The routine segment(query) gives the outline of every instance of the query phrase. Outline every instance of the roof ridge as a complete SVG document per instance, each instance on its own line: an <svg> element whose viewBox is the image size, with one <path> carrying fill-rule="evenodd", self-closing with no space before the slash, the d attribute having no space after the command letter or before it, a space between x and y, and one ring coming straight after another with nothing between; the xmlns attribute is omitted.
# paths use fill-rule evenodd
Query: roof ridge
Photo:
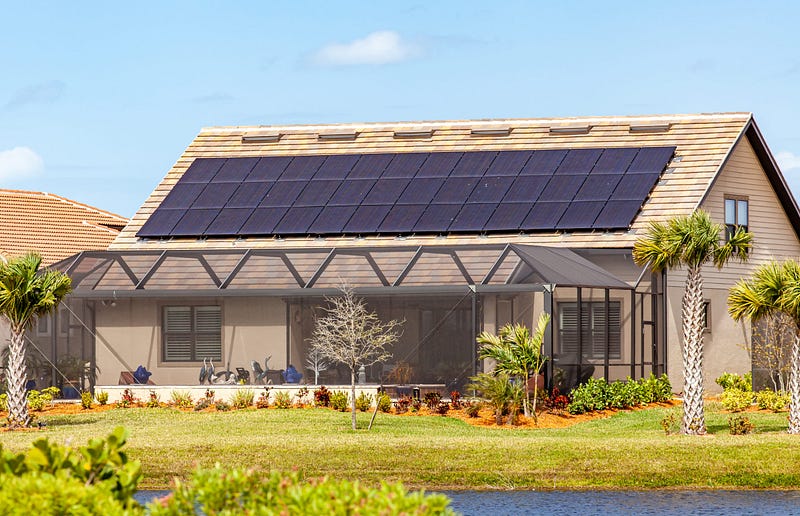
<svg viewBox="0 0 800 516"><path fill-rule="evenodd" d="M25 194L33 196L52 198L73 206L89 211L115 218L127 223L130 220L127 218L109 211L98 208L55 194L49 192L25 190L5 189L0 188L0 195L11 194Z"/></svg>

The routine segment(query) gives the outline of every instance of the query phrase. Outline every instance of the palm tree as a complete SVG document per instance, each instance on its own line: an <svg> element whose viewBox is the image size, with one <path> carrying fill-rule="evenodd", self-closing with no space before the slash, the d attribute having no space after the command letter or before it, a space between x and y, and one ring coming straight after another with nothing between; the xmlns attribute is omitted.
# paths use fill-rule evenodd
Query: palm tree
<svg viewBox="0 0 800 516"><path fill-rule="evenodd" d="M728 299L729 313L735 321L746 319L754 322L777 313L784 313L793 319L795 333L791 354L791 368L789 385L790 399L789 434L800 434L800 264L793 260L788 260L782 263L771 262L763 265L754 271L750 279L739 281L730 291Z"/></svg>
<svg viewBox="0 0 800 516"><path fill-rule="evenodd" d="M24 337L26 329L31 327L38 317L51 313L59 303L71 290L71 279L61 272L48 270L40 271L41 256L35 253L30 254L0 264L0 313L9 321L11 334L7 372L8 418L10 427L29 426L31 421L28 413L25 389L27 381L25 359L26 351Z"/></svg>
<svg viewBox="0 0 800 516"><path fill-rule="evenodd" d="M495 373L499 374L504 373L510 376L518 378L524 386L525 394L523 409L526 417L531 416L530 405L531 407L530 394L527 385L529 377L538 375L546 359L542 352L542 344L546 328L550 321L550 315L544 312L539 318L535 332L531 335L530 331L526 326L518 324L508 324L502 327L497 336L487 332L482 332L477 338L477 342L482 345L479 351L480 358L490 358L496 362ZM532 409L534 420L536 418L537 383L534 379L534 395Z"/></svg>
<svg viewBox="0 0 800 516"><path fill-rule="evenodd" d="M702 356L703 350L703 293L702 266L710 261L720 270L733 257L745 262L751 247L752 235L740 228L723 243L720 238L724 230L724 225L713 223L709 214L701 209L688 216L677 216L665 222L652 222L647 233L634 242L633 259L637 265L649 267L652 271L657 272L682 266L687 269L687 277L682 304L682 346L684 381L684 410L682 422L682 432L691 435L701 435L706 433L704 416Z"/></svg>

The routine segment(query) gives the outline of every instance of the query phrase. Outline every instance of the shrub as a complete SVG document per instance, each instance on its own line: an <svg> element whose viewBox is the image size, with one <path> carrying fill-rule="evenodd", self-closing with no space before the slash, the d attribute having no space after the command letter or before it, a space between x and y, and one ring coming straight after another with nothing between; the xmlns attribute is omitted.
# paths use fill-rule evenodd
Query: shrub
<svg viewBox="0 0 800 516"><path fill-rule="evenodd" d="M644 378L636 381L629 378L625 381L618 381L607 383L603 378L591 378L585 383L573 389L567 410L572 414L578 414L610 408L617 408L622 409L652 402L666 402L672 397L671 385L667 376L655 377L652 373L649 378Z"/></svg>
<svg viewBox="0 0 800 516"><path fill-rule="evenodd" d="M288 391L283 390L275 391L274 398L274 407L281 409L288 409L292 407L291 396Z"/></svg>
<svg viewBox="0 0 800 516"><path fill-rule="evenodd" d="M4 393L0 395L0 411L7 411L7 395L8 394Z"/></svg>
<svg viewBox="0 0 800 516"><path fill-rule="evenodd" d="M606 409L609 405L609 387L607 382L601 378L589 378L587 382L575 388L571 392L571 396L572 400L567 409L572 414L580 414L593 411Z"/></svg>
<svg viewBox="0 0 800 516"><path fill-rule="evenodd" d="M42 390L43 393L50 396L51 400L60 398L61 396L61 391L58 387L52 386L51 386Z"/></svg>
<svg viewBox="0 0 800 516"><path fill-rule="evenodd" d="M502 373L496 375L488 373L481 373L471 378L472 382L467 388L478 390L486 400L487 399L494 409L496 421L497 425L502 424L503 416L509 415L509 422L513 423L522 405L525 387L518 382L514 383L509 375Z"/></svg>
<svg viewBox="0 0 800 516"><path fill-rule="evenodd" d="M316 406L320 406L327 407L330 405L330 391L323 385L314 391L314 401Z"/></svg>
<svg viewBox="0 0 800 516"><path fill-rule="evenodd" d="M81 391L80 396L82 409L91 409L93 402L93 394L89 391Z"/></svg>
<svg viewBox="0 0 800 516"><path fill-rule="evenodd" d="M330 395L330 406L334 409L343 412L348 409L348 402L349 398L346 392L340 391L333 391Z"/></svg>
<svg viewBox="0 0 800 516"><path fill-rule="evenodd" d="M355 403L358 410L362 412L366 412L370 410L371 406L372 406L373 396L365 392L361 392L357 397Z"/></svg>
<svg viewBox="0 0 800 516"><path fill-rule="evenodd" d="M402 414L408 411L410 406L412 402L412 398L408 396L403 396L397 400L394 404L395 406L395 410L397 414Z"/></svg>
<svg viewBox="0 0 800 516"><path fill-rule="evenodd" d="M669 412L662 418L660 422L661 426L667 435L677 430L678 425L676 416L673 412Z"/></svg>
<svg viewBox="0 0 800 516"><path fill-rule="evenodd" d="M378 409L382 412L387 413L391 411L392 405L391 398L385 393L380 393L377 399L377 403Z"/></svg>
<svg viewBox="0 0 800 516"><path fill-rule="evenodd" d="M757 392L755 396L756 403L760 409L766 410L770 410L774 412L779 412L785 408L790 402L790 394L783 392L776 392L768 389Z"/></svg>
<svg viewBox="0 0 800 516"><path fill-rule="evenodd" d="M63 474L51 475L28 474L19 477L7 475L2 476L3 488L0 492L0 514L11 515L33 514L50 515L62 515L75 514L117 516L142 514L141 510L130 507L134 502L120 502L103 486L85 485L79 480Z"/></svg>
<svg viewBox="0 0 800 516"><path fill-rule="evenodd" d="M128 408L134 406L138 404L140 400L136 397L134 395L130 389L124 389L123 393L120 399L116 403L116 408Z"/></svg>
<svg viewBox="0 0 800 516"><path fill-rule="evenodd" d="M217 411L228 411L232 408L231 404L221 399L215 400L214 405Z"/></svg>
<svg viewBox="0 0 800 516"><path fill-rule="evenodd" d="M740 415L730 416L728 422L731 435L744 435L749 433L753 431L754 426L747 417Z"/></svg>
<svg viewBox="0 0 800 516"><path fill-rule="evenodd" d="M307 401L307 396L308 398L309 391L307 387L302 387L295 392L296 404L300 407L304 407Z"/></svg>
<svg viewBox="0 0 800 516"><path fill-rule="evenodd" d="M422 406L422 404L421 400L411 397L409 407L412 412L419 412Z"/></svg>
<svg viewBox="0 0 800 516"><path fill-rule="evenodd" d="M181 390L172 390L170 396L170 404L175 407L180 408L191 408L194 404L193 399L189 391Z"/></svg>
<svg viewBox="0 0 800 516"><path fill-rule="evenodd" d="M148 400L146 403L146 407L151 408L158 408L160 405L160 396L155 390L150 390Z"/></svg>
<svg viewBox="0 0 800 516"><path fill-rule="evenodd" d="M669 401L672 397L672 388L668 377L665 373L658 377L651 373L649 377L640 379L639 382L642 387L641 395L643 403L661 403Z"/></svg>
<svg viewBox="0 0 800 516"><path fill-rule="evenodd" d="M269 398L269 393L270 387L264 387L264 392L262 392L256 402L256 407L260 409L264 409L269 407L270 403Z"/></svg>
<svg viewBox="0 0 800 516"><path fill-rule="evenodd" d="M640 405L642 404L643 387L637 382L629 378L625 381L617 381L609 383L608 388L606 393L607 397L607 406L611 408L624 409Z"/></svg>
<svg viewBox="0 0 800 516"><path fill-rule="evenodd" d="M96 399L98 403L102 406L106 405L108 401L109 397L109 393L105 391L96 391L95 396Z"/></svg>
<svg viewBox="0 0 800 516"><path fill-rule="evenodd" d="M28 392L27 399L28 406L31 411L42 411L46 405L50 403L53 398L49 388L43 391L31 390Z"/></svg>
<svg viewBox="0 0 800 516"><path fill-rule="evenodd" d="M462 396L460 392L456 390L450 392L451 405L453 409L457 409L456 410L461 408L462 404L461 400Z"/></svg>
<svg viewBox="0 0 800 516"><path fill-rule="evenodd" d="M424 397L424 402L427 407L431 412L435 411L441 399L441 393L433 391L435 392L428 392Z"/></svg>
<svg viewBox="0 0 800 516"><path fill-rule="evenodd" d="M724 389L722 390L736 389L747 392L752 392L752 373L748 372L742 376L734 373L729 373L725 372L714 381Z"/></svg>
<svg viewBox="0 0 800 516"><path fill-rule="evenodd" d="M464 408L465 412L469 417L473 418L478 417L480 409L482 408L482 403L478 401L468 402L464 404Z"/></svg>
<svg viewBox="0 0 800 516"><path fill-rule="evenodd" d="M739 412L745 410L751 406L753 402L753 394L754 393L734 388L729 388L724 391L720 397L720 400L724 409L733 412Z"/></svg>
<svg viewBox="0 0 800 516"><path fill-rule="evenodd" d="M251 407L253 404L255 395L252 389L247 388L245 389L237 389L234 393L231 399L231 403L234 408L241 409L245 409Z"/></svg>
<svg viewBox="0 0 800 516"><path fill-rule="evenodd" d="M435 408L435 412L440 415L442 416L446 416L449 411L451 405L447 402L440 402Z"/></svg>
<svg viewBox="0 0 800 516"><path fill-rule="evenodd" d="M205 393L204 397L198 400L194 407L194 411L200 411L208 408L216 404L215 395L214 390L207 389Z"/></svg>

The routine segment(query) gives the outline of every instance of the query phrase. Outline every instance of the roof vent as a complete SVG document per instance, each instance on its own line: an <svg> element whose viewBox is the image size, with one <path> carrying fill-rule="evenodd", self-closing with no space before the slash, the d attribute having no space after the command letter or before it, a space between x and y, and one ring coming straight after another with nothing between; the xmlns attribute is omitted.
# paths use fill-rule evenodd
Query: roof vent
<svg viewBox="0 0 800 516"><path fill-rule="evenodd" d="M551 134L588 134L592 127L591 125L566 125L564 126L553 126L548 129Z"/></svg>
<svg viewBox="0 0 800 516"><path fill-rule="evenodd" d="M394 131L393 135L395 139L396 138L431 138L433 134L433 129L422 129L418 130L406 130Z"/></svg>
<svg viewBox="0 0 800 516"><path fill-rule="evenodd" d="M471 129L471 136L495 136L500 137L505 136L509 136L512 130L510 127L502 127L498 128L478 129Z"/></svg>
<svg viewBox="0 0 800 516"><path fill-rule="evenodd" d="M342 132L318 133L318 139L324 141L334 141L355 140L358 134L355 130L350 132Z"/></svg>
<svg viewBox="0 0 800 516"><path fill-rule="evenodd" d="M669 130L672 124L669 123L664 123L660 124L653 124L629 125L629 131L633 133L650 132L665 132Z"/></svg>
<svg viewBox="0 0 800 516"><path fill-rule="evenodd" d="M243 134L241 138L242 143L265 143L276 142L280 140L283 134L279 133L261 133L259 134Z"/></svg>

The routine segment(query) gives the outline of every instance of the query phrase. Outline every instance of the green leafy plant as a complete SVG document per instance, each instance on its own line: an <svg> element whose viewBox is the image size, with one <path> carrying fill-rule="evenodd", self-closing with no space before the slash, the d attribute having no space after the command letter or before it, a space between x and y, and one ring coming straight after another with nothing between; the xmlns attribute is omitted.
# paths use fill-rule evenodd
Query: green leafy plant
<svg viewBox="0 0 800 516"><path fill-rule="evenodd" d="M424 398L424 402L427 407L431 412L435 411L441 399L441 393L433 391L435 392L429 392L425 394Z"/></svg>
<svg viewBox="0 0 800 516"><path fill-rule="evenodd" d="M608 383L602 378L589 378L587 382L573 389L570 394L571 401L567 409L570 414L580 414L593 411L603 410L609 407L610 403L610 391Z"/></svg>
<svg viewBox="0 0 800 516"><path fill-rule="evenodd" d="M752 392L752 373L749 372L743 375L725 372L722 375L715 379L715 382L725 390L735 389L747 392Z"/></svg>
<svg viewBox="0 0 800 516"><path fill-rule="evenodd" d="M292 407L292 403L291 396L288 391L282 390L277 390L274 395L274 407L281 409L288 409Z"/></svg>
<svg viewBox="0 0 800 516"><path fill-rule="evenodd" d="M513 423L522 404L525 387L519 382L514 382L508 374L502 373L495 374L487 373L481 373L471 378L471 382L468 388L479 391L484 398L491 404L494 410L496 422L498 425L502 424L504 416L509 415L509 423Z"/></svg>
<svg viewBox="0 0 800 516"><path fill-rule="evenodd" d="M177 408L183 408L185 409L193 407L194 401L189 391L183 390L173 390L170 394L170 404Z"/></svg>
<svg viewBox="0 0 800 516"><path fill-rule="evenodd" d="M200 411L208 408L212 406L216 405L215 393L214 390L206 389L205 393L203 398L199 399L194 406L194 411Z"/></svg>
<svg viewBox="0 0 800 516"><path fill-rule="evenodd" d="M323 385L320 385L319 389L314 390L314 404L318 407L328 407L331 403L331 391L327 390L329 389Z"/></svg>
<svg viewBox="0 0 800 516"><path fill-rule="evenodd" d="M116 403L116 408L128 408L139 405L140 401L133 393L130 389L124 389L120 399Z"/></svg>
<svg viewBox="0 0 800 516"><path fill-rule="evenodd" d="M728 418L728 422L731 435L744 435L749 433L754 430L754 426L746 416L740 415L733 415Z"/></svg>
<svg viewBox="0 0 800 516"><path fill-rule="evenodd" d="M270 387L266 386L263 392L261 393L256 401L256 407L260 409L264 409L270 407L270 397L269 395Z"/></svg>
<svg viewBox="0 0 800 516"><path fill-rule="evenodd" d="M668 412L660 421L660 424L666 435L670 434L678 429L678 424L676 415L672 412Z"/></svg>
<svg viewBox="0 0 800 516"><path fill-rule="evenodd" d="M412 403L412 398L409 396L404 396L399 398L394 404L396 413L401 414L406 413L409 409Z"/></svg>
<svg viewBox="0 0 800 516"><path fill-rule="evenodd" d="M250 407L253 405L255 396L253 389L245 388L247 389L237 389L234 393L231 398L231 404L234 408L241 409L245 409Z"/></svg>
<svg viewBox="0 0 800 516"><path fill-rule="evenodd" d="M4 394L0 394L0 411L7 411L8 409L7 402L7 398L8 398L6 393L2 393Z"/></svg>
<svg viewBox="0 0 800 516"><path fill-rule="evenodd" d="M372 395L365 392L361 392L356 399L356 407L359 411L364 412L369 411L372 405L373 397Z"/></svg>
<svg viewBox="0 0 800 516"><path fill-rule="evenodd" d="M339 411L344 412L348 409L348 404L349 398L347 393L342 391L333 391L330 395L330 404L331 408Z"/></svg>
<svg viewBox="0 0 800 516"><path fill-rule="evenodd" d="M46 389L42 391L32 390L28 391L27 400L29 410L36 412L41 411L49 404L53 401L52 390ZM55 388L57 392L59 390Z"/></svg>
<svg viewBox="0 0 800 516"><path fill-rule="evenodd" d="M384 393L379 393L377 400L378 409L382 412L387 413L391 411L392 405L391 399L388 394Z"/></svg>
<svg viewBox="0 0 800 516"><path fill-rule="evenodd" d="M477 401L470 402L464 403L464 410L467 415L472 418L477 418L482 407L482 402Z"/></svg>
<svg viewBox="0 0 800 516"><path fill-rule="evenodd" d="M229 403L221 399L216 399L214 405L216 410L219 411L230 411L232 407L233 406Z"/></svg>
<svg viewBox="0 0 800 516"><path fill-rule="evenodd" d="M145 406L149 408L158 408L160 405L160 395L154 390L150 390L148 397L148 401L146 402Z"/></svg>
<svg viewBox="0 0 800 516"><path fill-rule="evenodd" d="M82 409L91 409L93 404L93 394L89 391L83 391L80 393L81 405Z"/></svg>
<svg viewBox="0 0 800 516"><path fill-rule="evenodd" d="M669 401L673 396L671 384L667 375L663 373L659 378L651 373L649 377L640 379L639 382L642 387L641 395L643 403L661 403Z"/></svg>
<svg viewBox="0 0 800 516"><path fill-rule="evenodd" d="M96 391L95 396L96 399L98 403L102 406L106 405L108 402L109 397L109 393L106 391Z"/></svg>
<svg viewBox="0 0 800 516"><path fill-rule="evenodd" d="M720 400L724 409L733 412L740 412L747 409L752 405L754 398L753 393L735 388L727 388L720 396Z"/></svg>
<svg viewBox="0 0 800 516"><path fill-rule="evenodd" d="M783 392L778 392L766 389L755 393L755 399L758 407L763 410L769 410L773 412L779 412L785 409L789 405L790 399L790 394Z"/></svg>

